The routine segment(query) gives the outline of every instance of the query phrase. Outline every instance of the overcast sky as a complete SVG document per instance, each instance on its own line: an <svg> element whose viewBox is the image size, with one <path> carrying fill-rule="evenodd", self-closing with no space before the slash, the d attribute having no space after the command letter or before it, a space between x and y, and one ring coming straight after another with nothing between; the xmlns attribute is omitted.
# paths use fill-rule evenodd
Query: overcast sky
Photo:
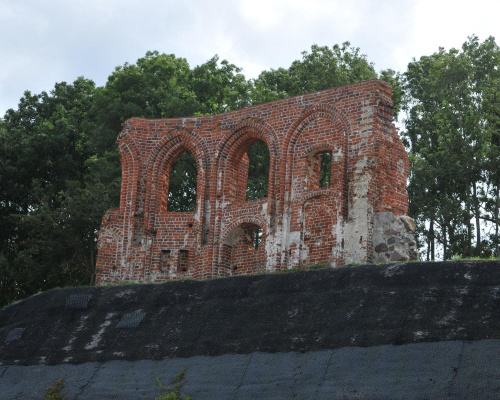
<svg viewBox="0 0 500 400"><path fill-rule="evenodd" d="M474 34L482 41L491 35L500 43L500 0L257 0L0 0L0 117L9 108L17 108L18 101L26 89L34 93L51 90L56 82L72 82L80 75L102 86L114 68L127 62L133 63L150 49L186 58L192 67L203 63L216 54L242 68L246 78L255 78L263 70L281 67L286 68L313 44L329 46L349 41L374 63L377 71L388 68L403 72L412 58L431 54L441 48L460 47L467 37Z"/></svg>

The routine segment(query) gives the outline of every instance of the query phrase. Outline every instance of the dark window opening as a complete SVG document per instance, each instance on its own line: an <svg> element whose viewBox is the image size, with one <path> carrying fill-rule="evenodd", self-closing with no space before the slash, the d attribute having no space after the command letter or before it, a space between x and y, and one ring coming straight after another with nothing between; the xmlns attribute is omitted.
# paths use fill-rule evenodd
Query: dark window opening
<svg viewBox="0 0 500 400"><path fill-rule="evenodd" d="M329 150L329 152L324 152L320 154L320 166L319 187L326 188L330 186L331 171L332 163L332 154Z"/></svg>
<svg viewBox="0 0 500 400"><path fill-rule="evenodd" d="M194 155L189 151L185 151L172 164L169 177L167 209L169 211L182 212L194 212L196 205L197 173L197 164Z"/></svg>
<svg viewBox="0 0 500 400"><path fill-rule="evenodd" d="M188 250L179 250L179 255L178 270L179 272L183 272L187 271L188 267Z"/></svg>
<svg viewBox="0 0 500 400"><path fill-rule="evenodd" d="M247 154L249 161L248 175L246 193L246 200L253 200L268 197L269 167L270 169L270 155L269 150L265 142L261 140L257 140L247 151Z"/></svg>
<svg viewBox="0 0 500 400"><path fill-rule="evenodd" d="M254 248L257 249L262 242L263 229L258 229L254 231Z"/></svg>

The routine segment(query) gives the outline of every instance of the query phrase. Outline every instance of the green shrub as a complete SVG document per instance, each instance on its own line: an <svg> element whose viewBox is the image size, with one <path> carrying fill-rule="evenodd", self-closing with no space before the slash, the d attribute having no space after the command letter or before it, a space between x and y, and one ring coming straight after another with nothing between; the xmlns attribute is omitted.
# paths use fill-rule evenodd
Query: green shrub
<svg viewBox="0 0 500 400"><path fill-rule="evenodd" d="M156 400L192 400L192 398L184 394L180 393L182 387L186 381L185 375L187 370L183 369L174 378L170 386L164 385L161 380L161 376L157 377L157 381L159 386L159 390L165 392L154 399Z"/></svg>
<svg viewBox="0 0 500 400"><path fill-rule="evenodd" d="M49 387L46 393L44 400L60 400L64 399L62 392L64 385L64 380L62 379L58 379L60 380L57 380L56 384Z"/></svg>

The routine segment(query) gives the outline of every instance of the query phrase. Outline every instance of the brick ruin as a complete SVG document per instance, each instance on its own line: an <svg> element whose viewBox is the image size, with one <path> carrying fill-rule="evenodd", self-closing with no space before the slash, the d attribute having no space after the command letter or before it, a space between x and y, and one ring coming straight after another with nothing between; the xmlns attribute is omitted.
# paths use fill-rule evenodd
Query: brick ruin
<svg viewBox="0 0 500 400"><path fill-rule="evenodd" d="M106 211L99 234L96 283L100 284L133 281L153 282L190 277L196 279L299 268L328 263L335 267L355 263L402 261L416 258L413 221L407 216L408 200L406 182L409 171L408 157L393 124L392 92L390 86L379 80L372 80L277 101L219 115L168 119L152 119L132 118L126 121L117 140L121 156L122 172L120 207ZM197 178L195 212L168 211L167 202L171 166L180 155L190 151L196 160ZM247 150L258 141L263 141L269 150L268 197L246 201L249 161ZM320 173L325 153L330 157L330 180L326 183L321 181Z"/></svg>

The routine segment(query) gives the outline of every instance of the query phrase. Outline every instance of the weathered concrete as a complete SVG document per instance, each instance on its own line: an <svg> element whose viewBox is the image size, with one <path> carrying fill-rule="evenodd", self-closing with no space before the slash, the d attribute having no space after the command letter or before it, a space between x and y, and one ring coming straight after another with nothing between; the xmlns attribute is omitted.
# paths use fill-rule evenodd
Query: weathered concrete
<svg viewBox="0 0 500 400"><path fill-rule="evenodd" d="M2 391L2 399L40 399L50 385L54 385L58 379L64 379L65 385L63 392L68 400L79 399L152 399L160 394L156 378L161 377L163 384L168 384L180 371L185 370L186 381L181 392L197 399L213 400L228 399L379 399L383 400L418 399L449 400L466 399L497 400L500 396L500 340L484 340L476 342L450 341L435 343L422 343L397 346L376 346L368 348L353 347L304 353L254 353L242 355L226 355L214 357L201 356L162 360L114 361L52 366L12 366L0 367L0 387Z"/></svg>
<svg viewBox="0 0 500 400"><path fill-rule="evenodd" d="M391 399L499 399L500 285L500 262L475 262L408 263L376 266L366 266L237 277L205 281L179 281L156 285L151 284L104 287L59 289L40 294L0 310L0 387L1 399L34 398L59 379L65 378L68 398L151 398L157 394L156 376L163 375L165 384L185 367L188 381L183 389L196 398L344 398Z"/></svg>
<svg viewBox="0 0 500 400"><path fill-rule="evenodd" d="M132 285L128 286L59 289L40 294L15 305L0 310L0 361L4 364L39 364L80 363L92 361L153 359L241 353L298 351L303 352L354 346L368 346L449 340L476 340L500 338L500 268L498 262L446 262L442 263L414 263L379 266L366 266L237 277L207 281L180 281L157 285ZM125 315L144 313L136 328L119 328ZM70 300L81 294L91 295L87 308L71 308L80 302ZM17 328L25 328L20 339L7 341L7 336Z"/></svg>

